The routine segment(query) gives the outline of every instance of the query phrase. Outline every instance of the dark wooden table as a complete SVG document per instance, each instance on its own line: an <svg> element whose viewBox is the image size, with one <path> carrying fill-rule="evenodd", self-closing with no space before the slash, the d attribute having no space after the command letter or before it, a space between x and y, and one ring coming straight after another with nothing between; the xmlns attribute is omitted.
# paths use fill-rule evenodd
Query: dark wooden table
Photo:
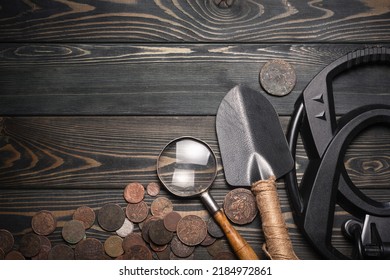
<svg viewBox="0 0 390 280"><path fill-rule="evenodd" d="M113 202L124 206L123 189L129 182L159 182L156 173L156 157L166 143L179 136L191 135L205 140L218 155L219 174L210 192L220 205L231 187L225 182L215 130L215 115L222 98L235 85L244 84L264 94L272 103L279 114L282 126L286 129L296 101L303 89L319 71L337 58L353 50L369 46L390 46L390 8L388 0L316 1L235 0L230 7L217 6L213 0L160 1L114 0L79 1L35 0L1 0L0 5L0 146L0 227L8 229L18 238L31 230L31 218L38 210L50 210L58 217L58 228L50 237L52 243L62 243L61 228L78 206L87 205L97 210L106 203ZM346 153L345 165L352 180L365 194L377 200L386 201L390 200L390 129L384 126L373 126L357 136ZM333 82L337 115L342 115L353 108L369 103L390 103L390 67L368 66L356 69L337 77ZM266 62L277 58L286 60L296 69L297 83L292 94L279 98L265 94L259 85L259 71ZM308 244L295 226L283 180L279 180L278 189L283 211L297 255L304 260L321 258ZM198 199L179 199L162 190L159 196L166 196L174 202L174 209L184 214L194 213L207 219L208 214ZM264 240L260 222L257 218L252 224L235 227L259 253ZM338 206L335 216L333 244L348 254L351 246L341 233L340 225L349 215ZM96 225L86 233L88 237L95 237L103 241L110 235ZM301 143L298 147L298 159L304 163L306 156ZM197 258L210 258L202 247L197 253ZM298 178L302 176L305 164L297 164ZM145 200L149 205L153 198L146 195Z"/></svg>

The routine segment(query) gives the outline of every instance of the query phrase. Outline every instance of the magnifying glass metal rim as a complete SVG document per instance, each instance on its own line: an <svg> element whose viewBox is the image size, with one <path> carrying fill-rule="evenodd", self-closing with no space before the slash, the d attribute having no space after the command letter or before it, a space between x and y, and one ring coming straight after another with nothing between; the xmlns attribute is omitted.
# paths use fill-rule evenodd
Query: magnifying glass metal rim
<svg viewBox="0 0 390 280"><path fill-rule="evenodd" d="M203 192L204 193L208 191L212 184L215 180L218 173L218 165L216 156L211 147L204 141L198 138L191 136L182 136L176 138L172 140L164 146L164 147L159 154L157 158L157 175L161 183L166 187L169 192L179 197L192 197L201 196ZM210 181L209 185L204 190L194 194L188 195L178 195L176 192L172 191L170 187L162 180L162 176L160 173L160 166L159 164L161 156L168 146L175 142L177 142L181 140L187 140L192 140L201 144L205 146L209 151L213 157L215 161L215 170L212 178Z"/></svg>

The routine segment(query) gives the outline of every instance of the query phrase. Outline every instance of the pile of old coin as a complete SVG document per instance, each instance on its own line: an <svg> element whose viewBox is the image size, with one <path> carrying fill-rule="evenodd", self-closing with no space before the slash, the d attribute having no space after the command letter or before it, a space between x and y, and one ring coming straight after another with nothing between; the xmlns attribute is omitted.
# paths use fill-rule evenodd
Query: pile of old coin
<svg viewBox="0 0 390 280"><path fill-rule="evenodd" d="M94 210L87 206L81 206L74 211L72 219L64 223L61 231L64 242L53 246L47 236L54 232L57 227L56 217L51 212L43 210L35 214L32 218L31 225L32 231L22 236L18 245L14 243L14 236L8 231L0 228L0 259L68 260L77 259L93 259L141 260L160 259L164 260L173 259L194 259L194 253L197 246L204 246L212 259L234 259L235 257L228 247L222 231L211 217L205 222L202 217L190 213L174 211L172 202L167 198L162 196L158 197L160 190L159 184L153 182L147 185L146 192L150 197L156 197L149 206L145 201L145 189L142 184L135 182L129 184L125 187L123 195L126 202L125 208L113 203L104 204L98 211L96 216ZM224 201L224 206L227 217L234 223L241 225L252 222L257 213L254 197L248 189L235 189L227 194ZM95 225L95 219L102 230L112 234L102 242L96 238L88 237L88 229Z"/></svg>

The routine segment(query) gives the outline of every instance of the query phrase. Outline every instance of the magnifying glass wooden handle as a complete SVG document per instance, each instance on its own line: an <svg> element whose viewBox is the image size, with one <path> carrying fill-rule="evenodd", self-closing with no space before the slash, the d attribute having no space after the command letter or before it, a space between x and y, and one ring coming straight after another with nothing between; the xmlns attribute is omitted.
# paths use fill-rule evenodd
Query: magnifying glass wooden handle
<svg viewBox="0 0 390 280"><path fill-rule="evenodd" d="M236 230L231 224L222 210L219 210L214 213L213 217L219 225L225 234L234 252L239 259L244 260L259 260L257 255L252 248L246 241Z"/></svg>

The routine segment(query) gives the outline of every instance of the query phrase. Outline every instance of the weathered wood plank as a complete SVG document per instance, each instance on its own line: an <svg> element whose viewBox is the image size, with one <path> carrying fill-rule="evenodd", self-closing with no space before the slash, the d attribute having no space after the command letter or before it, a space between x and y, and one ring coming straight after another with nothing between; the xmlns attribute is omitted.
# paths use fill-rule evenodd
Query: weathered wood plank
<svg viewBox="0 0 390 280"><path fill-rule="evenodd" d="M44 0L40 1L20 0L6 0L1 2L0 17L0 41L16 41L57 42L61 41L96 42L240 42L315 42L323 41L346 42L380 42L389 41L390 22L388 1L358 0L350 1L346 4L338 1L304 1L294 0L290 1L274 0L259 1L245 0L236 0L230 8L222 9L215 6L212 0L193 0L174 1L170 0L144 1L99 0L93 1Z"/></svg>
<svg viewBox="0 0 390 280"><path fill-rule="evenodd" d="M297 98L314 76L327 65L339 57L351 51L366 46L361 44L345 45L316 44L312 45L291 45L219 44L215 45L153 44L146 45L134 44L0 44L0 115L215 115L221 100L230 89L238 84L244 84L265 94L281 115L290 115ZM333 84L336 104L336 112L341 115L356 107L369 103L390 103L389 93L390 85L390 67L384 65L358 68L336 78ZM259 71L266 62L276 58L284 59L292 64L297 74L297 83L292 93L282 98L274 97L264 93L259 84Z"/></svg>

